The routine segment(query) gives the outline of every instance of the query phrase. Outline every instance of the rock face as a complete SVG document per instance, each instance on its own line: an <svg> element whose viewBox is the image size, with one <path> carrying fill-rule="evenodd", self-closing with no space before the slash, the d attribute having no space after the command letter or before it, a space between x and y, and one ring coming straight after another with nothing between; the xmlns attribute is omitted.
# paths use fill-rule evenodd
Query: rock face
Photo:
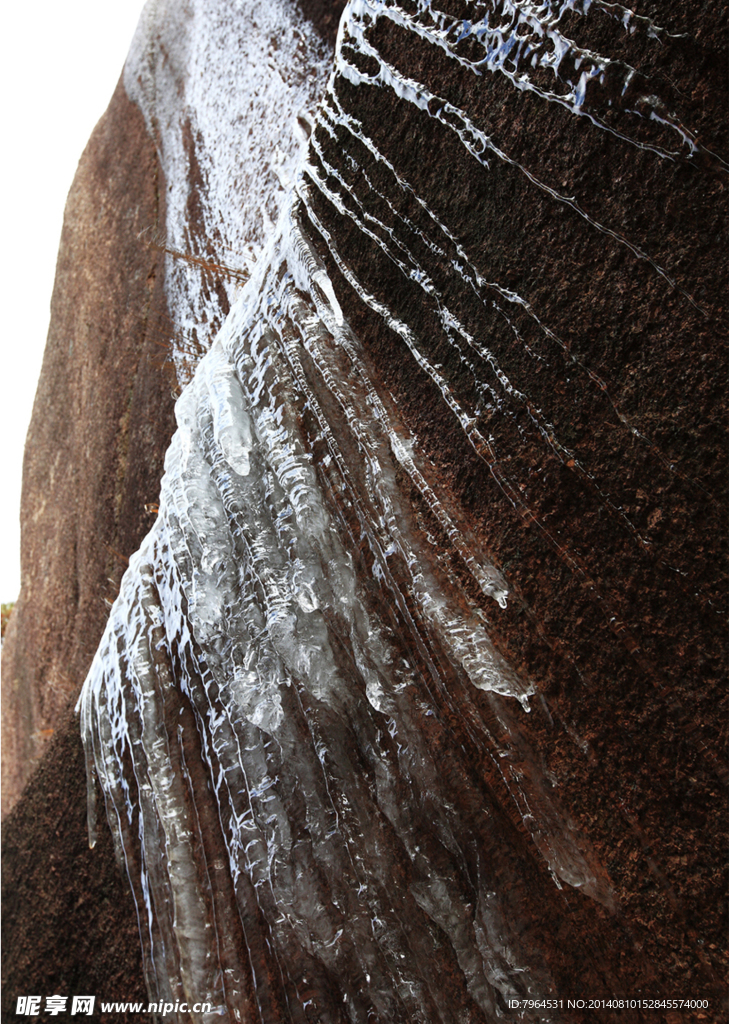
<svg viewBox="0 0 729 1024"><path fill-rule="evenodd" d="M151 520L143 505L156 501L164 455L173 427L173 377L161 370L166 357L164 323L167 313L161 257L138 238L140 233L164 222L164 185L153 146L141 115L120 86L84 152L68 199L51 308L51 324L25 454L22 506L22 589L3 649L3 813L12 807L87 672L129 555L137 548Z"/></svg>
<svg viewBox="0 0 729 1024"><path fill-rule="evenodd" d="M719 1020L725 998L723 761L726 583L725 431L726 329L726 32L709 9L628 10L613 4L522 4L352 0L345 10L329 89L314 40L286 5L198 5L183 14L159 4L136 38L124 80L144 113L169 184L163 247L194 257L168 262L167 287L181 373L190 332L225 321L179 404L155 524L131 561L81 698L84 740L140 914L145 975L151 998L211 1002L198 1020L483 1022L503 1018L517 999L519 1019L613 1019L567 1000L688 997L709 1002L680 1011L680 1020ZM299 149L280 124L275 156L256 163L265 103L297 120L309 141ZM647 1020L653 1011L637 1005L620 1011L623 1022ZM561 1009L526 1009L526 999L563 1001Z"/></svg>
<svg viewBox="0 0 729 1024"><path fill-rule="evenodd" d="M58 260L49 335L26 448L22 510L22 590L3 645L3 1016L14 1014L17 996L31 992L81 994L93 992L144 998L135 910L113 859L111 843L103 837L98 856L88 850L83 759L76 718L68 713L92 658L127 561L153 520L144 504L156 501L164 454L172 432L174 374L165 363L169 353L169 320L163 283L164 259L137 236L164 223L165 183L142 116L120 83L80 162L68 200ZM46 760L19 802L20 793L46 748Z"/></svg>
<svg viewBox="0 0 729 1024"><path fill-rule="evenodd" d="M149 123L121 81L84 154L67 203L44 366L27 443L22 516L22 590L3 643L3 1015L14 1015L17 996L31 992L85 994L131 1001L145 996L136 910L112 853L111 837L102 833L93 852L88 849L83 756L77 718L70 714L100 638L126 563L153 521L165 451L174 428L173 397L208 343L227 306L226 286L237 286L227 269L164 254L165 244L175 242L187 258L198 248L219 254L220 237L212 247L195 198L201 172L187 129L177 187L185 190L184 238L169 229L165 202L175 184L166 182L154 112L146 108ZM330 55L342 5L306 1L309 47ZM190 14L159 4L145 14L146 40L189 32ZM166 294L180 269L196 281L191 290L206 308L192 329L183 309L171 309ZM274 172L268 172L257 191L283 192ZM242 235L244 248L257 237L252 214ZM179 64L170 91L184 90L185 69ZM139 82L131 81L128 90L141 100ZM155 60L154 43L145 54ZM113 1012L100 1019L120 1020ZM162 54L163 74L170 70Z"/></svg>
<svg viewBox="0 0 729 1024"><path fill-rule="evenodd" d="M92 856L86 840L83 759L76 720L68 713L92 658L129 555L137 548L151 521L144 504L156 501L164 454L172 432L174 375L166 367L169 333L163 259L137 236L164 221L164 180L143 119L120 83L80 162L68 200L58 260L49 335L26 448L22 508L22 590L3 645L3 1015L14 1014L16 997L31 992L97 992L142 994L135 908L121 883L108 840L101 843L101 856ZM19 804L19 796L46 747L49 755Z"/></svg>

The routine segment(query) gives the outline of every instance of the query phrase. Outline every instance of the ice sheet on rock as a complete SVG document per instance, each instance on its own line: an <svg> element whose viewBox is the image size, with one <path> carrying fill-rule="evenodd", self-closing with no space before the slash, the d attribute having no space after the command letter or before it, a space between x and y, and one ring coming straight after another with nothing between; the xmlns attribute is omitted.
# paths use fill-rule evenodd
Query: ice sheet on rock
<svg viewBox="0 0 729 1024"><path fill-rule="evenodd" d="M200 845L194 822L200 792L172 770L174 746L186 751L173 719L192 704L208 776L222 818L230 875L236 885L253 885L256 903L268 922L279 971L286 975L286 951L303 940L307 955L334 972L348 942L374 982L366 995L391 1013L394 999L415 1009L425 997L420 969L379 914L400 914L410 901L449 935L475 1004L492 1014L495 996L543 990L547 980L507 927L494 944L494 894L469 911L456 883L439 883L422 860L412 809L387 795L394 774L428 781L434 815L457 860L456 826L435 763L412 720L430 685L446 685L433 661L429 685L412 673L376 610L326 501L297 420L307 404L345 481L361 472L367 487L351 497L375 561L375 574L407 617L414 605L423 625L411 622L413 644L432 634L465 680L490 691L524 698L529 690L494 650L479 617L465 614L427 549L396 480L396 465L404 466L415 484L423 477L391 419L357 356L357 340L325 298L322 270L293 209L288 215L177 407L179 429L168 453L157 524L131 565L80 702L86 744L92 746L122 851L133 847L135 831L143 844L138 903L146 918L149 987L178 999L202 991L229 1008L244 998L219 965L229 953L209 951L213 891L200 890ZM299 773L310 831L320 835L314 859L329 866L342 889L330 909L315 896L317 879L296 879L289 809L277 783L284 753ZM404 745L400 766L380 742L368 742L366 751L381 782L376 802L347 766L341 738L320 726L332 713L346 731L362 716L371 732L380 715L392 716ZM357 867L357 847L380 843L384 817L396 831L424 880L401 893ZM358 465L346 460L320 402L333 401L356 442ZM541 842L557 874L576 885L569 863L583 863L579 848L568 835L559 858L551 855L555 840ZM291 699L305 711L311 746L292 736ZM542 795L542 815L533 827L541 836L550 810ZM400 979L391 991L393 956ZM397 552L400 568L396 575L388 564ZM304 352L313 368L303 371Z"/></svg>
<svg viewBox="0 0 729 1024"><path fill-rule="evenodd" d="M482 549L370 363L323 257L325 249L359 299L401 338L409 356L436 388L447 411L514 505L522 500L478 424L478 409L457 393L416 332L360 280L315 210L322 196L432 301L445 344L472 377L479 402L501 410L517 406L549 450L568 458L551 425L448 304L409 241L413 235L509 322L522 314L547 332L524 299L485 277L424 198L414 196L430 227L416 230L397 205L410 186L395 171L387 224L361 203L343 168L328 165L316 133L343 130L387 163L331 89L304 155L294 126L324 93L326 67L311 31L284 0L246 5L198 0L185 8L163 2L147 5L124 78L158 139L167 181L167 245L185 252L198 245L185 220L191 195L217 253L244 257L247 281L229 287L230 312L176 408L178 428L167 455L156 523L130 565L79 702L90 773L99 779L119 856L125 861L139 911L148 984L153 999L213 1002L211 1019L459 1022L495 1019L505 998L545 997L555 990L538 945L525 938L518 923L518 890L527 884L521 863L512 867L514 886L498 884L524 828L553 877L610 906L607 881L545 780L518 726L535 688L504 659L489 635L487 611L507 608L509 581ZM346 14L336 73L360 83L351 48L380 59L365 37L364 19L380 13L441 47L452 42L452 29L423 2L407 17L397 6L355 1ZM199 327L214 318L210 295L189 263L169 262L169 299L177 325ZM426 89L380 65L380 82L433 116ZM472 150L483 141L464 116L454 129ZM460 979L457 1005L437 981L450 970ZM504 790L497 797L482 781L487 763ZM513 805L515 821L496 810L501 799ZM426 514L442 541L433 542L423 521Z"/></svg>
<svg viewBox="0 0 729 1024"><path fill-rule="evenodd" d="M453 60L478 75L488 72L504 75L515 89L529 92L589 119L591 123L631 144L669 159L698 153L702 147L660 97L655 83L647 81L635 68L582 47L564 33L560 23L568 12L586 16L591 7L618 20L633 32L639 25L656 41L669 34L651 22L616 4L563 2L558 4L514 2L510 0L485 0L471 4L471 18L460 19L441 10L433 0L417 0L414 12L409 4L402 7L392 0L357 0L348 5L348 19L341 22L361 53L370 53L362 44L361 26L372 24L379 16L387 18L447 53ZM633 126L634 121L647 121L664 129L666 142L662 145L640 140ZM624 125L608 124L601 112L606 106L622 113ZM404 84L404 95L413 95L412 86ZM468 48L469 57L464 56L464 46Z"/></svg>
<svg viewBox="0 0 729 1024"><path fill-rule="evenodd" d="M145 7L125 66L124 81L128 96L141 107L151 136L157 140L160 160L168 186L166 199L166 248L178 252L236 268L235 277L219 275L230 301L234 300L242 276L249 272L277 221L287 194L283 182L293 180L303 141L300 124L310 120L330 73L331 54L291 1L196 0L182 5L170 0L150 0ZM188 383L195 362L212 341L208 326L220 321L219 301L200 280L201 266L168 256L166 281L174 323L171 339L180 383Z"/></svg>

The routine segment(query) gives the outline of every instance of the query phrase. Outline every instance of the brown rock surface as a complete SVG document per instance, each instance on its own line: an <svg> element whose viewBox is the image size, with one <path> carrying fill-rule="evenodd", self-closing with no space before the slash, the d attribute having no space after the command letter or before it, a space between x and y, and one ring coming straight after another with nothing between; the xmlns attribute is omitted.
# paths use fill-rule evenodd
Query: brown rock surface
<svg viewBox="0 0 729 1024"><path fill-rule="evenodd" d="M727 316L726 31L709 10L674 4L669 12L647 3L638 12L664 24L673 35L660 46L641 30L630 36L601 13L569 23L580 46L619 57L655 84L682 124L690 125L704 151L675 161L656 157L491 73L482 79L383 16L367 35L381 58L440 98L419 111L392 90L338 79L335 91L343 110L355 116L384 158L381 163L346 132L318 135L325 159L343 173L342 187L317 167L351 214L345 217L315 191L317 216L336 241L337 254L371 296L409 324L426 359L447 377L450 396L470 412L495 453L490 467L470 446L433 381L415 363L399 335L359 299L321 241L320 249L348 317L405 421L513 590L506 611L484 604L492 636L509 662L534 681L540 696L519 728L581 835L588 837L612 884L618 912L604 917L568 891L561 896L574 931L544 953L565 995L697 992L712 999L708 1020L721 1019L726 991L726 808L721 796L726 779L726 442ZM361 211L385 224L378 237L405 239L436 291L526 399L524 406L499 391L486 359L460 357L438 320L438 305L360 230ZM484 279L520 294L552 336L517 311L508 323L497 290L483 289L495 310L452 272L455 249L435 254L420 241L435 230L425 208L450 229ZM466 154L443 110L444 101L467 113L508 160L487 151L488 164ZM537 919L552 898L546 894L519 907L523 928ZM629 127L645 145L666 145L666 137L636 119ZM436 6L457 18L468 14L467 4L442 2ZM598 113L621 132L626 123L605 106ZM500 395L499 409L487 408L484 381ZM387 161L420 201L397 190ZM554 434L534 429L539 416ZM596 229L596 221L616 229L613 235ZM389 210L378 196L398 199Z"/></svg>
<svg viewBox="0 0 729 1024"><path fill-rule="evenodd" d="M416 233L433 229L421 207L398 194L386 169L350 137L319 134L323 153L367 211L397 232L408 219L412 248L465 327L488 338L488 349L531 404L478 409L477 384L490 379L487 361L457 359L438 321L436 305L349 220L320 197L315 210L348 265L376 298L396 309L411 326L428 359L444 368L453 397L475 411L498 456L491 468L475 456L432 381L415 364L400 338L349 288L320 237L318 247L375 376L394 397L404 421L435 466L439 483L511 584L507 609L483 602L491 633L507 660L536 685L531 714L517 720L524 760L514 768L550 781L578 836L587 837L596 873L608 879L613 901L602 907L573 887L556 888L490 758L473 742L457 706L473 707L498 740L508 703L472 692L453 674L452 694L438 695L438 721L417 719L443 770L485 797L480 805L462 805L456 783L452 797L464 823L481 820L484 806L512 842L513 862L494 856L494 884L507 893L515 928L539 953L564 998L707 997L709 1011L579 1011L565 1020L719 1021L725 1018L725 770L720 759L726 735L726 442L726 175L710 153L726 158L726 16L680 3L670 10L672 37L660 42L599 16L573 24L581 45L618 55L658 83L706 149L695 158L663 162L553 105L549 109L490 74L485 83L384 19L371 33L380 55L471 115L509 156L631 241L633 250L492 156L489 167L466 155L448 127L380 88L337 83L341 104L362 122L382 153L455 235L485 279L520 294L552 333L546 337L524 313L511 324L461 285L444 254L421 246ZM71 415L38 431L27 465L58 489L56 504L79 501L81 524L48 556L62 567L44 614L32 615L24 589L17 621L50 623L48 607L60 608L62 640L37 633L38 675L50 683L27 706L35 728L57 716L79 684L103 624L104 580L113 564L91 567L83 560L107 544L128 555L143 532L143 520L123 520L122 509L149 499L145 483L123 491L138 456L118 451L126 407L111 390L106 409L88 372L63 383L65 407L97 411L93 438L73 436ZM16 887L30 860L29 822L42 798L33 794L11 819L9 884ZM124 319L130 309L125 287L150 297L149 270L130 281L105 286L97 308ZM53 750L73 781L74 843L80 834L83 805L77 746L59 738ZM87 483L54 466L54 440L68 433L70 450L93 453ZM113 907L97 915L96 894L84 904L79 927L107 928ZM124 379L111 338L98 331L98 362ZM468 997L457 965L448 960L442 984L466 1004ZM118 93L114 102L144 153L143 128ZM119 946L131 991L135 967L128 923ZM48 546L39 528L24 565L34 566ZM438 539L454 577L467 578L444 537ZM128 247L150 219L130 212ZM130 156L143 195L155 173L151 152L145 177ZM533 428L535 411L553 426L558 443ZM50 865L54 831L49 827L38 864ZM677 281L674 288L636 249L649 254ZM78 875L79 896L104 891ZM94 628L73 634L83 606ZM72 976L51 964L42 984ZM86 238L96 264L110 251ZM33 793L53 792L47 776L38 776ZM666 21L657 5L645 4L639 13ZM58 843L64 858L76 857L70 838ZM656 143L658 128L642 126L646 143ZM40 497L25 497L47 524ZM379 199L398 195L398 214ZM441 7L462 15L463 4L442 2ZM13 993L27 975L16 969ZM331 978L332 993L348 979ZM119 269L109 257L109 281Z"/></svg>
<svg viewBox="0 0 729 1024"><path fill-rule="evenodd" d="M137 917L127 882L116 864L109 830L101 830L94 850L89 849L86 822L85 768L76 715L66 714L21 799L3 822L3 915L2 920L3 972L2 1021L17 1020L15 1013L17 996L59 994L69 996L69 1009L72 995L94 995L99 999L148 1002L143 976ZM139 1019L136 1014L97 1014L94 1019L117 1021Z"/></svg>
<svg viewBox="0 0 729 1024"><path fill-rule="evenodd" d="M22 588L3 646L2 781L3 785L3 1020L14 1014L18 994L89 993L124 999L145 997L135 911L113 857L110 837L103 833L96 851L87 849L84 763L76 716L69 714L90 664L129 555L135 550L152 520L144 505L156 500L165 451L174 426L172 390L175 381L166 368L167 321L162 258L138 239L139 232L164 222L164 189L154 148L139 110L130 103L120 82L81 159L67 202L52 302L50 328L25 454L22 506ZM46 757L21 800L20 793L46 750Z"/></svg>
<svg viewBox="0 0 729 1024"><path fill-rule="evenodd" d="M153 518L144 507L156 503L166 447L174 427L174 371L168 360L171 326L164 289L164 258L138 237L164 237L165 182L140 110L128 99L121 79L106 113L99 122L82 157L67 201L52 301L50 328L25 453L22 506L22 588L3 642L2 741L3 881L3 964L2 1019L15 1018L15 999L23 993L95 993L103 999L146 1000L136 915L129 891L114 858L110 835L102 828L94 851L87 847L85 771L77 717L69 713L92 659L129 556L135 551ZM301 11L332 46L344 0L302 0ZM204 226L192 221L190 231L204 234Z"/></svg>
<svg viewBox="0 0 729 1024"><path fill-rule="evenodd" d="M155 501L166 448L174 426L171 376L164 371L166 302L162 286L163 260L137 237L144 230L164 222L164 192L154 148L138 109L129 102L121 83L82 156L67 202L51 307L51 323L25 451L22 504L22 586L3 648L3 814L14 806L33 769L83 683L129 555L136 549L151 520L144 506Z"/></svg>

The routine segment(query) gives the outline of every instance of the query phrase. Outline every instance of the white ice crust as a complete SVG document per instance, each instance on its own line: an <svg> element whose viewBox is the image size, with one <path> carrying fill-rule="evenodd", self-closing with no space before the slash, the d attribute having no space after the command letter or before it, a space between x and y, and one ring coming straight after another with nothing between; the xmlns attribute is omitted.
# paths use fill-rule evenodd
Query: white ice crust
<svg viewBox="0 0 729 1024"><path fill-rule="evenodd" d="M286 817L273 777L251 770L252 751L281 741L285 694L293 688L340 714L351 699L350 673L361 677L369 707L408 737L408 722L397 722L398 697L407 690L427 703L427 689L400 657L367 593L379 585L417 636L423 629L469 686L513 700L515 717L528 709L533 687L506 663L490 639L484 613L458 589L420 527L401 479L418 493L481 593L505 609L510 587L437 485L437 474L398 417L396 404L373 378L335 286L303 226L307 214L351 288L400 335L419 367L428 374L488 472L493 465L489 439L478 431L474 410L459 404L437 366L427 360L412 329L366 290L316 217L316 190L368 235L430 296L434 288L412 254L363 212L353 214L335 168L326 168L322 146L299 128L316 120L323 132L345 131L387 162L326 87L332 61L313 31L285 0L149 0L125 68L125 85L155 138L167 184L165 246L178 251L212 256L241 272L227 287L231 312L176 405L177 431L167 454L157 521L130 565L79 702L91 776L96 773L117 824L114 835L136 881L150 985L163 999L210 993L219 1013L235 1018L236 982L224 976L210 946L211 926L196 867L195 829L181 772L170 765L171 734L164 718L164 693L179 689L196 706L205 759L219 767L210 785L228 824L225 838L231 878L250 877L263 904L270 890L281 918L270 923L274 943L292 928L335 970L337 932L325 924L326 911L278 890L290 856ZM492 988L511 996L514 973L529 971L498 921L498 898L491 893L467 920L455 894L434 878L432 886L414 886L415 900L455 943L475 1001L492 1013ZM355 85L366 79L350 58L356 48L379 63L377 85L432 113L434 96L391 70L365 40L365 20L385 16L442 48L452 46L453 29L423 1L415 15L373 0L352 0L343 22L336 71ZM570 825L533 772L503 770L505 783L556 880L596 893L596 884ZM170 256L167 281L171 315L181 333L213 321L217 311L196 267ZM469 333L444 301L438 304L444 333L465 362L474 351L493 368L494 386L482 398L498 407L500 392L527 405L480 340ZM531 309L517 294L484 281L433 213L433 236L456 246L464 287L490 291L505 311ZM463 115L454 128L468 151L500 155ZM414 866L421 855L383 781L383 811L402 833ZM351 505L359 536L334 517L325 489L337 489ZM559 94L562 105L585 108L585 72ZM546 23L556 80L564 59L555 20ZM307 415L327 455L315 466L302 422ZM363 580L352 553L361 544L371 553L372 577ZM539 15L520 4L513 30L525 23L538 36ZM554 428L528 407L540 432L553 443ZM131 751L138 790L134 796L124 764ZM421 771L437 780L437 767L420 751ZM491 39L484 27L463 24L460 32ZM142 846L137 869L126 852L132 840ZM182 347L176 354L182 379L189 368ZM265 829L252 809L266 800ZM197 210L197 230L190 226L191 203ZM491 70L508 67L492 55Z"/></svg>

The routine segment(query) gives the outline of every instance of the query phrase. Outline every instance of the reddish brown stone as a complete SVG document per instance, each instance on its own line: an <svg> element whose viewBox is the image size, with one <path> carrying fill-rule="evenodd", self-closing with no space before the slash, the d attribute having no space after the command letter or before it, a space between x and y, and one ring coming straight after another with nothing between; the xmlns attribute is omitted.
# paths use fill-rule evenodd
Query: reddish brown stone
<svg viewBox="0 0 729 1024"><path fill-rule="evenodd" d="M573 453L563 460L531 433L524 411L498 416L483 412L480 424L500 454L492 472L469 448L433 384L417 369L398 336L359 301L319 243L350 323L363 342L371 371L395 397L402 417L434 464L439 483L511 583L508 609L482 602L497 645L543 697L518 723L525 769L553 781L557 798L591 848L585 853L598 877L607 878L614 894L608 908L569 888L556 890L493 766L473 745L453 706L473 706L498 738L497 706L507 716L508 702L460 690L457 678L439 710L447 729L422 719L466 830L482 810L459 801L459 779L481 788L503 835L513 838L508 857L492 855L489 867L521 933L540 953L563 998L709 997L711 1010L675 1019L720 1021L726 1013L725 839L726 631L726 178L711 154L659 163L558 107L548 110L491 74L485 85L392 25L379 25L375 41L386 58L469 110L505 151L630 238L675 278L675 287L611 234L596 232L575 208L534 189L513 167L493 159L488 171L468 156L449 130L380 89L338 84L343 102L470 253L487 278L522 294L555 335L548 340L522 315L519 337L461 288L443 261L421 254L436 283L464 324L488 339L489 349ZM105 546L128 555L144 530L138 513L154 472L129 480L143 446L124 448L124 395L136 395L115 356L127 337L106 327L107 315L123 323L130 307L115 256L90 229L80 236L91 261L70 269L61 258L54 314L69 322L91 293L95 326L81 335L96 354L63 378L68 332L49 348L29 450L25 515L41 525L26 527L28 586L11 630L9 664L20 664L18 631L26 619L37 684L17 691L16 721L25 691L32 729L51 728L80 681L103 624L104 579L114 564L92 561ZM591 21L581 42L627 61L660 86L707 149L726 158L726 27L709 8L679 4L670 10L672 36L659 46L607 19ZM432 303L323 199L317 209L344 257L371 290L407 319L464 404L474 404L473 379L447 349ZM68 738L57 782L38 775L37 791L58 804L65 779L72 780L75 840L57 835L31 796L10 822L8 882L12 900L25 872L52 871L54 847L65 866L75 857L83 804L78 750ZM91 906L78 927L108 929L110 909L98 914L97 884L81 872L69 886ZM388 174L350 139L347 144L374 187L365 199L380 216L376 191L388 196ZM43 967L28 975L40 986L64 975L64 952L48 944ZM445 952L437 967L454 1002L466 999L459 971ZM59 526L42 504L49 480L56 508L79 507L79 525ZM155 173L151 155L147 164L129 159L128 176L146 196ZM139 152L148 153L140 119L117 93L114 103L138 129ZM144 216L126 211L125 260ZM42 928L58 927L65 903L38 884L55 909ZM335 141L320 133L326 157L348 174ZM614 1020L616 1014L578 1012L566 1020ZM621 1021L673 1019L636 1010ZM151 271L142 269L134 280L143 298ZM52 469L59 445L72 472ZM504 495L506 482L522 497L517 509ZM11 929L23 929L32 912L11 917ZM125 962L134 971L128 920ZM112 152L119 148L118 130L107 125ZM405 212L415 222L423 215L414 202ZM24 937L17 964L30 964ZM27 653L13 680L33 664ZM14 990L27 975L13 967ZM77 467L88 449L88 474ZM393 858L393 875L409 870ZM486 833L477 850L490 852Z"/></svg>
<svg viewBox="0 0 729 1024"><path fill-rule="evenodd" d="M146 999L135 909L113 855L110 836L102 828L97 849L89 851L86 830L85 768L76 715L69 713L92 659L129 555L137 548L152 519L144 504L156 501L166 447L174 427L172 389L175 381L165 366L168 336L162 257L138 238L141 231L164 223L164 186L154 148L138 108L131 104L120 82L82 157L67 203L51 310L51 324L26 447L22 507L22 588L3 645L3 998L3 1019L15 1014L15 1000L20 994L91 994L110 999ZM20 793L42 758L42 764L20 800Z"/></svg>
<svg viewBox="0 0 729 1024"><path fill-rule="evenodd" d="M51 307L51 323L25 451L22 505L22 586L3 648L3 813L8 813L85 678L128 558L138 546L152 520L144 505L156 501L165 451L174 426L172 380L164 368L167 353L166 304L163 288L163 257L145 244L139 233L164 223L164 188L154 148L139 110L129 102L121 82L83 155L68 198Z"/></svg>

